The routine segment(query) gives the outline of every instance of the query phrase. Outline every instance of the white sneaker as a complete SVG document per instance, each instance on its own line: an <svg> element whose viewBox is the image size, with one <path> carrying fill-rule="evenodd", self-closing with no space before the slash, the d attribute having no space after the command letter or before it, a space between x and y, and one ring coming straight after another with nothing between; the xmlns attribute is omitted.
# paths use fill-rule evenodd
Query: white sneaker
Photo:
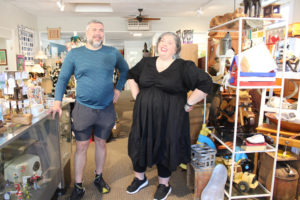
<svg viewBox="0 0 300 200"><path fill-rule="evenodd" d="M255 144L261 143L265 143L265 139L263 135L259 134L252 136L245 139L250 143Z"/></svg>

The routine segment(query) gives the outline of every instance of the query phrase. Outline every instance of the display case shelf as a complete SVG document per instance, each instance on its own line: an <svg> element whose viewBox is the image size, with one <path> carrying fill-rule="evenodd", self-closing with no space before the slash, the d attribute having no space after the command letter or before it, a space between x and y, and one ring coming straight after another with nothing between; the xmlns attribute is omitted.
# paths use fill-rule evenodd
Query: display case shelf
<svg viewBox="0 0 300 200"><path fill-rule="evenodd" d="M7 124L7 131L0 135L0 149L6 145L12 142L20 137L29 129L37 123L43 119L48 116L48 114L44 112L45 113L42 113L38 116L32 119L32 123L31 125L14 127L10 127L9 128L10 124Z"/></svg>

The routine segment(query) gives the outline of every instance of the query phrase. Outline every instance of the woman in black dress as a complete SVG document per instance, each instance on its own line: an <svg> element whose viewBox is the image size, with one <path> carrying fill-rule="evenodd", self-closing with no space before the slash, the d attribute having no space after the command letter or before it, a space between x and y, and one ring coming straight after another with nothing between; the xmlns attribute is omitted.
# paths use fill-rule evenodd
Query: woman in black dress
<svg viewBox="0 0 300 200"><path fill-rule="evenodd" d="M190 140L189 117L188 112L192 110L193 105L205 98L211 87L212 83L210 76L202 70L196 67L192 61L187 61L178 58L181 48L180 39L176 34L169 32L162 34L159 38L156 47L157 47L158 57L143 58L140 62L129 71L128 80L135 103L133 113L133 121L128 143L128 152L132 161L135 177L132 183L127 189L127 193L133 194L149 184L145 174L146 168L157 164L159 184L153 199L166 199L172 190L169 184L170 173L175 170L180 163L188 163L190 160ZM191 89L193 92L187 100L187 93Z"/></svg>

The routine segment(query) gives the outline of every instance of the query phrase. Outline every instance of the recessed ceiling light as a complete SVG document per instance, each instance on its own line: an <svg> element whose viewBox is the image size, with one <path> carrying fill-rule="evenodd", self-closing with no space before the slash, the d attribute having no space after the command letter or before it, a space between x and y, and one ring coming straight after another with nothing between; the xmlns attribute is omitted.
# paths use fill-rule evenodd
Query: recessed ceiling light
<svg viewBox="0 0 300 200"><path fill-rule="evenodd" d="M82 4L77 4L75 7L75 12L113 12L113 10L110 4L108 3L95 4L93 3L86 3Z"/></svg>

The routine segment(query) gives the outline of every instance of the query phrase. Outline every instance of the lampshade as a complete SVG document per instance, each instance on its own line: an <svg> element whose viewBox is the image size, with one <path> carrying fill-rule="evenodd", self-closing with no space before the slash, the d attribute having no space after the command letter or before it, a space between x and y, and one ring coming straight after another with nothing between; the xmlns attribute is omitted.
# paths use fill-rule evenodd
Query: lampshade
<svg viewBox="0 0 300 200"><path fill-rule="evenodd" d="M36 64L32 67L31 71L35 73L44 73L44 69L39 65L41 64Z"/></svg>
<svg viewBox="0 0 300 200"><path fill-rule="evenodd" d="M41 59L39 60L47 59L47 57L44 52L44 51L41 50L36 54L35 59Z"/></svg>

